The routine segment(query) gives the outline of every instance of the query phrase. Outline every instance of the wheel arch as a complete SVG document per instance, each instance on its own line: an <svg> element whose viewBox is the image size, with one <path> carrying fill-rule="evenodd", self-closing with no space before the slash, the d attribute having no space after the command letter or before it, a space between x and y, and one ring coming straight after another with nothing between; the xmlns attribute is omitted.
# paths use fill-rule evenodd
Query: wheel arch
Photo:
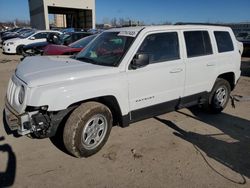
<svg viewBox="0 0 250 188"><path fill-rule="evenodd" d="M226 73L221 74L217 77L220 78L221 78L229 82L230 86L231 86L231 90L233 90L235 87L235 74L232 72L228 72Z"/></svg>
<svg viewBox="0 0 250 188"><path fill-rule="evenodd" d="M72 108L72 107L76 108L82 104L88 102L93 101L98 102L105 105L109 108L111 112L113 117L113 121L114 125L117 125L123 127L122 113L121 110L120 106L115 96L111 95L106 95L108 96L102 96L93 98L80 101L77 102L70 105L68 108Z"/></svg>
<svg viewBox="0 0 250 188"><path fill-rule="evenodd" d="M22 44L19 44L16 48L16 52L18 55L22 55L23 49L23 47L26 45Z"/></svg>

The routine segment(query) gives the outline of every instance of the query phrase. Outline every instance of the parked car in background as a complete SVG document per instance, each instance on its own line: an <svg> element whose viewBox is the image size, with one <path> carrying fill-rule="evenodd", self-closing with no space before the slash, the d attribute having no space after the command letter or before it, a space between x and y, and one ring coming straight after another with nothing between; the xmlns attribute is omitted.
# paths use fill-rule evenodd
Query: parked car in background
<svg viewBox="0 0 250 188"><path fill-rule="evenodd" d="M85 32L68 32L70 33L65 33L60 36L59 39L58 44L67 45L68 45L82 38L92 35L91 33Z"/></svg>
<svg viewBox="0 0 250 188"><path fill-rule="evenodd" d="M46 47L45 47L43 55L73 55L79 52L87 46L97 35L93 35L86 37L75 42L67 46L65 45L59 45L51 44Z"/></svg>
<svg viewBox="0 0 250 188"><path fill-rule="evenodd" d="M243 52L243 56L250 56L250 32L242 32L240 33L236 36L237 40L243 43L244 50Z"/></svg>
<svg viewBox="0 0 250 188"><path fill-rule="evenodd" d="M69 32L71 33L66 33L62 34L59 36L55 37L55 35L51 37L48 37L47 41L43 42L35 43L30 44L23 47L23 54L24 56L41 55L46 47L47 46L51 44L68 46L70 44L80 39L91 35L90 33L82 32Z"/></svg>
<svg viewBox="0 0 250 188"><path fill-rule="evenodd" d="M39 31L33 31L26 33L18 38L11 39L4 42L3 45L3 52L9 54L22 54L23 47L26 45L38 42L46 42L49 33L57 33L61 34L61 32L57 31L53 31L41 30Z"/></svg>
<svg viewBox="0 0 250 188"><path fill-rule="evenodd" d="M12 28L14 29L9 29L5 31L0 32L0 42L1 46L3 41L2 40L2 38L9 34L13 33L19 30L21 28Z"/></svg>
<svg viewBox="0 0 250 188"><path fill-rule="evenodd" d="M105 31L104 29L89 29L87 32L94 34L99 34Z"/></svg>
<svg viewBox="0 0 250 188"><path fill-rule="evenodd" d="M59 40L58 38L60 37L61 33L49 33L46 41L44 42L38 42L29 44L24 46L23 49L22 54L25 58L27 56L42 55L45 47L50 44L57 44Z"/></svg>
<svg viewBox="0 0 250 188"><path fill-rule="evenodd" d="M21 28L14 28L10 29L0 33L0 36L3 37L3 36L12 32L15 32L19 30Z"/></svg>
<svg viewBox="0 0 250 188"><path fill-rule="evenodd" d="M250 33L246 32L241 32L236 35L237 40L242 41L240 40L244 40Z"/></svg>
<svg viewBox="0 0 250 188"><path fill-rule="evenodd" d="M82 28L66 28L58 30L63 33L77 32L85 32L86 30Z"/></svg>
<svg viewBox="0 0 250 188"><path fill-rule="evenodd" d="M29 32L35 29L28 28L24 28L17 31L18 32L13 32L6 34L2 37L1 38L2 41L1 42L2 45L4 41L14 38L19 38L19 36Z"/></svg>

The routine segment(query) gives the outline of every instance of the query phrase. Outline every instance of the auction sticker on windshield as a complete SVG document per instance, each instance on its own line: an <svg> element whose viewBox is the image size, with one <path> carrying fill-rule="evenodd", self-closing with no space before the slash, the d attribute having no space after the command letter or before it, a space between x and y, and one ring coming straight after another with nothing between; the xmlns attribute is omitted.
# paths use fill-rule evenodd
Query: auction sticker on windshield
<svg viewBox="0 0 250 188"><path fill-rule="evenodd" d="M122 31L117 35L120 36L124 36L133 37L137 37L135 36L139 33L136 31Z"/></svg>

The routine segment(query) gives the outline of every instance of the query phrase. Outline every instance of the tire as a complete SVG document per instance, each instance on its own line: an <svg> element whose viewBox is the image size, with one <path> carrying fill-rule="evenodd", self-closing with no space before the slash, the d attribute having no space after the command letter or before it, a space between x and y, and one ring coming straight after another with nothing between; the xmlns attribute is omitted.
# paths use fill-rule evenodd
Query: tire
<svg viewBox="0 0 250 188"><path fill-rule="evenodd" d="M113 121L112 114L108 107L100 103L96 102L88 102L84 103L74 110L68 119L65 125L63 135L63 139L65 147L68 151L70 153L74 156L79 158L84 157L88 157L98 152L104 145L107 141L111 131L113 125Z"/></svg>
<svg viewBox="0 0 250 188"><path fill-rule="evenodd" d="M212 90L209 95L208 101L207 102L204 106L207 111L211 113L217 114L222 112L225 108L226 107L229 100L230 99L231 87L228 81L225 80L220 78L217 78L217 79Z"/></svg>
<svg viewBox="0 0 250 188"><path fill-rule="evenodd" d="M17 45L16 52L18 55L22 55L23 51L23 49L24 45L19 45L18 47Z"/></svg>

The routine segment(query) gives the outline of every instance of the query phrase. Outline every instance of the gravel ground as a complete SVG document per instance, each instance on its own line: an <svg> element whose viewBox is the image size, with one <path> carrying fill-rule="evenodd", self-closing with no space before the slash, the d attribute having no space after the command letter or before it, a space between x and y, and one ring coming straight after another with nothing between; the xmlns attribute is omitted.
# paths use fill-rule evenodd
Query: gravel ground
<svg viewBox="0 0 250 188"><path fill-rule="evenodd" d="M250 102L236 103L236 110L229 105L221 115L211 115L201 112L194 108L181 110L136 123L125 129L114 127L107 143L101 151L90 158L78 159L68 155L48 139L38 140L25 137L16 138L11 135L7 135L4 130L2 121L0 123L0 186L27 187L98 187L103 188L116 187L186 187L211 187L215 188L228 187L235 187L250 188ZM9 79L19 61L20 56L3 55L0 50L0 111L3 112L6 88ZM250 96L250 58L242 58L242 76L233 94ZM0 113L0 118L2 119L2 113Z"/></svg>

